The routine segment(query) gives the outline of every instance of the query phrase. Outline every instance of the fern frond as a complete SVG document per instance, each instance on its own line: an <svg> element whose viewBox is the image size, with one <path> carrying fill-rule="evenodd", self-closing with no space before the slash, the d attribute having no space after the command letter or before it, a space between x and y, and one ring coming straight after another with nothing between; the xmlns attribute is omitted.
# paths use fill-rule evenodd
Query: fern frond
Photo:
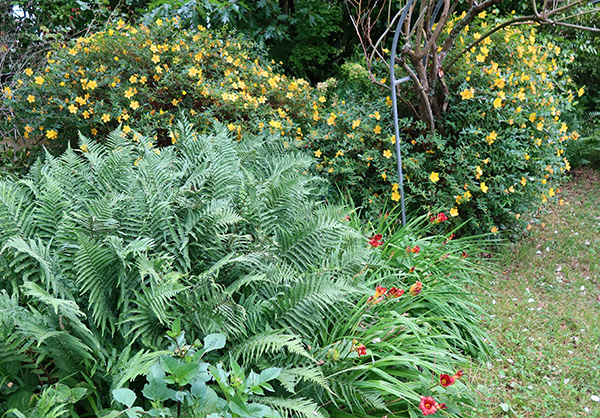
<svg viewBox="0 0 600 418"><path fill-rule="evenodd" d="M290 418L295 417L300 418L324 418L324 415L322 414L318 405L310 400L302 398L287 398L265 397L257 397L256 401L269 406L278 411L283 417Z"/></svg>
<svg viewBox="0 0 600 418"><path fill-rule="evenodd" d="M274 330L255 335L237 344L230 352L233 358L237 360L241 359L244 364L252 362L268 354L274 354L286 351L289 353L298 355L314 361L314 359L306 349L301 339L298 335L287 334L280 330Z"/></svg>
<svg viewBox="0 0 600 418"><path fill-rule="evenodd" d="M117 282L117 276L115 269L119 264L119 260L108 247L80 233L78 237L78 249L75 255L75 268L77 272L77 283L80 287L81 294L88 294L88 303L91 309L93 319L95 324L100 327L102 334L108 329L114 334L116 321L115 313L120 301L115 301L112 295L116 294Z"/></svg>

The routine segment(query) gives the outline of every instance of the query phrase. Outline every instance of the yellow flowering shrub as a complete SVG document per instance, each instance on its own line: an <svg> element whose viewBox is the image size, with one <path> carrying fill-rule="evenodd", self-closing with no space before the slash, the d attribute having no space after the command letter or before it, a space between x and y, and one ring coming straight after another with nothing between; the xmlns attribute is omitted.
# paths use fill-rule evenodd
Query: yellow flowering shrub
<svg viewBox="0 0 600 418"><path fill-rule="evenodd" d="M31 134L24 130L24 126L44 127L44 132L57 132L46 137L64 142L77 138L77 130L86 135L103 136L121 124L125 132L132 128L156 135L159 144L166 145L172 141L168 136L169 127L183 110L200 127L207 127L217 122L233 125L233 130L240 138L245 131L260 131L259 122L263 121L270 129L294 140L307 122L313 118L314 106L318 109L324 106L313 97L309 83L303 80L289 78L277 72L277 68L257 46L231 33L222 33L200 27L194 30L185 30L179 27L178 18L149 26L132 26L120 21L100 32L75 40L48 54L47 64L41 75L29 69L19 76L18 87L8 97L22 136L27 138Z"/></svg>
<svg viewBox="0 0 600 418"><path fill-rule="evenodd" d="M471 220L471 229L483 232L497 231L511 225L539 203L557 194L556 179L571 168L564 154L565 146L579 136L576 132L571 132L562 117L571 108L577 92L566 70L571 57L569 51L561 50L560 43L528 26L508 27L494 34L466 52L452 71L448 87L452 93L440 134L416 142L430 154L419 152L415 158L422 171L406 170L412 181L422 185L420 191L429 201L441 204L460 221ZM477 20L457 41L459 50L469 45L493 26L494 15L488 15ZM426 180L432 172L440 172L440 180L434 184Z"/></svg>

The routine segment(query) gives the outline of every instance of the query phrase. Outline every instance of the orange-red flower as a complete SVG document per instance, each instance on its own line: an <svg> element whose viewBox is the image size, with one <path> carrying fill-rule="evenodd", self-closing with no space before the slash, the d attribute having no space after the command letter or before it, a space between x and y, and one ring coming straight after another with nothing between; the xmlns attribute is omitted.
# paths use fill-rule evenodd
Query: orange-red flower
<svg viewBox="0 0 600 418"><path fill-rule="evenodd" d="M443 387L447 387L453 384L457 380L461 378L464 374L463 370L459 370L452 376L450 376L446 374L440 374L440 383Z"/></svg>
<svg viewBox="0 0 600 418"><path fill-rule="evenodd" d="M361 344L357 346L356 349L358 356L366 355L366 347L362 344Z"/></svg>
<svg viewBox="0 0 600 418"><path fill-rule="evenodd" d="M376 288L374 298L376 299L383 295L387 292L387 288L383 287L379 285Z"/></svg>
<svg viewBox="0 0 600 418"><path fill-rule="evenodd" d="M367 301L367 305L373 304L373 305L378 303L382 301L388 289L379 285L376 288L375 293L374 295L369 297Z"/></svg>
<svg viewBox="0 0 600 418"><path fill-rule="evenodd" d="M382 245L381 238L382 240L382 236L381 234L377 234L370 238L369 243L371 246L375 248L380 246Z"/></svg>
<svg viewBox="0 0 600 418"><path fill-rule="evenodd" d="M404 293L404 289L399 289L395 287L393 287L389 289L388 293L388 297L392 298L396 298L401 297Z"/></svg>
<svg viewBox="0 0 600 418"><path fill-rule="evenodd" d="M454 377L449 376L448 374L441 374L440 377L440 382L441 386L446 387L447 387L453 384L455 381Z"/></svg>
<svg viewBox="0 0 600 418"><path fill-rule="evenodd" d="M418 295L421 292L423 285L420 281L416 281L409 289L409 293L414 296Z"/></svg>
<svg viewBox="0 0 600 418"><path fill-rule="evenodd" d="M415 245L414 247L407 247L407 252L410 253L418 254L420 250L420 247Z"/></svg>
<svg viewBox="0 0 600 418"><path fill-rule="evenodd" d="M431 415L435 414L438 409L445 409L447 405L437 403L434 398L421 396L421 401L419 407L422 412L424 416Z"/></svg>
<svg viewBox="0 0 600 418"><path fill-rule="evenodd" d="M430 217L430 222L435 223L440 223L445 221L449 218L445 215L446 214L442 212L437 215L436 215Z"/></svg>

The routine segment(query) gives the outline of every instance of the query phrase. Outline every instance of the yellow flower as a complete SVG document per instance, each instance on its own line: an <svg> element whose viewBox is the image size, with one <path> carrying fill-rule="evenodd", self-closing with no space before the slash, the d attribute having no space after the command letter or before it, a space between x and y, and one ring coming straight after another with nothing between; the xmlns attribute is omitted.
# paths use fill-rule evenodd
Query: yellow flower
<svg viewBox="0 0 600 418"><path fill-rule="evenodd" d="M35 101L35 97L32 95L28 95L27 100L30 103L34 103Z"/></svg>
<svg viewBox="0 0 600 418"><path fill-rule="evenodd" d="M81 146L80 144L80 150L81 148L82 152L86 153L88 152L88 148L86 144L82 144Z"/></svg>
<svg viewBox="0 0 600 418"><path fill-rule="evenodd" d="M162 26L163 22L162 19L157 19L155 23L156 23L157 26Z"/></svg>
<svg viewBox="0 0 600 418"><path fill-rule="evenodd" d="M130 129L129 125L127 125L123 127L122 131L127 134L128 133L132 132L131 131L131 127Z"/></svg>
<svg viewBox="0 0 600 418"><path fill-rule="evenodd" d="M483 173L483 172L480 166L476 166L476 179L479 179L480 177Z"/></svg>
<svg viewBox="0 0 600 418"><path fill-rule="evenodd" d="M315 150L314 156L315 154L315 157L320 158L322 154L322 153L320 149L319 148L316 152Z"/></svg>
<svg viewBox="0 0 600 418"><path fill-rule="evenodd" d="M440 178L439 175L439 173L433 172L430 175L430 180L434 183L438 182Z"/></svg>
<svg viewBox="0 0 600 418"><path fill-rule="evenodd" d="M44 82L44 78L41 76L37 76L35 79L35 83L39 85L42 85Z"/></svg>
<svg viewBox="0 0 600 418"><path fill-rule="evenodd" d="M392 155L392 154L391 150L388 149L383 152L383 155L384 157L389 159Z"/></svg>
<svg viewBox="0 0 600 418"><path fill-rule="evenodd" d="M46 132L46 137L49 139L53 139L57 138L58 134L58 132L53 130L49 130L47 131Z"/></svg>
<svg viewBox="0 0 600 418"><path fill-rule="evenodd" d="M160 56L156 54L154 54L151 60L156 64L160 62Z"/></svg>
<svg viewBox="0 0 600 418"><path fill-rule="evenodd" d="M106 123L110 121L110 115L105 113L104 113L101 118L102 121Z"/></svg>
<svg viewBox="0 0 600 418"><path fill-rule="evenodd" d="M524 157L526 160L529 160L530 158L529 154L526 153Z"/></svg>
<svg viewBox="0 0 600 418"><path fill-rule="evenodd" d="M86 86L86 89L93 90L98 86L97 82L94 80L92 80L88 82Z"/></svg>
<svg viewBox="0 0 600 418"><path fill-rule="evenodd" d="M381 176L383 179L384 180L388 179L387 178L387 176L386 172L383 172L381 175Z"/></svg>
<svg viewBox="0 0 600 418"><path fill-rule="evenodd" d="M380 120L381 117L379 112L377 111L375 111L373 115L373 116L376 120Z"/></svg>
<svg viewBox="0 0 600 418"><path fill-rule="evenodd" d="M505 86L505 79L503 78L499 78L494 80L494 86L499 87L497 88L503 89Z"/></svg>
<svg viewBox="0 0 600 418"><path fill-rule="evenodd" d="M452 217L454 217L458 216L459 213L457 208L455 207L453 207L449 212Z"/></svg>
<svg viewBox="0 0 600 418"><path fill-rule="evenodd" d="M327 99L323 96L320 96L318 100L320 103L324 103L326 100Z"/></svg>
<svg viewBox="0 0 600 418"><path fill-rule="evenodd" d="M494 131L491 132L491 133L486 136L486 138L488 145L492 145L497 138L497 133Z"/></svg>
<svg viewBox="0 0 600 418"><path fill-rule="evenodd" d="M543 126L544 126L543 122L540 121L540 123L539 121L536 127L537 130L541 131L543 130Z"/></svg>
<svg viewBox="0 0 600 418"><path fill-rule="evenodd" d="M131 101L130 103L130 107L134 110L138 109L140 105L139 104L137 101Z"/></svg>
<svg viewBox="0 0 600 418"><path fill-rule="evenodd" d="M562 123L561 128L559 130L560 133L563 133L567 131L568 127L565 123Z"/></svg>
<svg viewBox="0 0 600 418"><path fill-rule="evenodd" d="M359 127L361 123L361 121L357 119L352 122L352 129L355 129Z"/></svg>
<svg viewBox="0 0 600 418"><path fill-rule="evenodd" d="M329 118L327 120L328 125L335 125L335 120L337 116L333 113L331 113Z"/></svg>
<svg viewBox="0 0 600 418"><path fill-rule="evenodd" d="M548 195L550 196L548 197L552 197L556 195L555 194L554 188L550 188L549 191Z"/></svg>
<svg viewBox="0 0 600 418"><path fill-rule="evenodd" d="M24 71L27 76L32 76L33 74L33 70L30 68L26 68L28 69L24 69L26 70Z"/></svg>
<svg viewBox="0 0 600 418"><path fill-rule="evenodd" d="M137 89L135 88L130 87L130 88L126 90L125 95L124 93L125 98L129 98L128 99L132 97L137 93Z"/></svg>
<svg viewBox="0 0 600 418"><path fill-rule="evenodd" d="M537 116L535 112L533 113L531 113L529 117L530 122L532 122L533 123L536 119Z"/></svg>
<svg viewBox="0 0 600 418"><path fill-rule="evenodd" d="M394 191L391 196L391 200L396 201L396 202L400 201L401 195L396 191Z"/></svg>
<svg viewBox="0 0 600 418"><path fill-rule="evenodd" d="M524 186L525 186L527 182L528 181L524 178L526 177L522 177L521 181L519 182Z"/></svg>
<svg viewBox="0 0 600 418"><path fill-rule="evenodd" d="M481 182L480 185L480 187L483 193L487 193L489 189L488 185L487 187L485 183L486 182Z"/></svg>
<svg viewBox="0 0 600 418"><path fill-rule="evenodd" d="M474 89L472 88L468 88L470 89L465 89L464 91L460 93L462 100L465 100L470 99L474 97Z"/></svg>
<svg viewBox="0 0 600 418"><path fill-rule="evenodd" d="M494 108L500 108L502 105L502 99L499 97L498 97L494 100L493 104Z"/></svg>
<svg viewBox="0 0 600 418"><path fill-rule="evenodd" d="M68 111L69 109L70 113L76 114L78 110L78 108L73 104L72 104L68 106Z"/></svg>
<svg viewBox="0 0 600 418"><path fill-rule="evenodd" d="M130 82L132 83L136 83L138 80L136 76L134 75L132 75L129 79Z"/></svg>
<svg viewBox="0 0 600 418"><path fill-rule="evenodd" d="M380 125L376 125L376 126L373 131L374 131L375 134L379 134L381 132L381 128Z"/></svg>
<svg viewBox="0 0 600 418"><path fill-rule="evenodd" d="M491 228L491 232L495 234L498 232L498 228L495 226Z"/></svg>
<svg viewBox="0 0 600 418"><path fill-rule="evenodd" d="M580 97L585 93L584 88L585 87L581 87L578 91L578 96Z"/></svg>

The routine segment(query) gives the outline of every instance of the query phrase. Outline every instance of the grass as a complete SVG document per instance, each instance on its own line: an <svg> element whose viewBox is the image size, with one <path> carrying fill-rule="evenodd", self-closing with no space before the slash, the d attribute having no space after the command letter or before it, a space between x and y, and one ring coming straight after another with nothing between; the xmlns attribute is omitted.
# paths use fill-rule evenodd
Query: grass
<svg viewBox="0 0 600 418"><path fill-rule="evenodd" d="M500 250L499 259L501 274L486 284L488 292L480 297L482 304L489 306L491 317L487 325L498 346L498 356L469 371L470 379L483 399L473 417L600 417L600 402L594 400L600 393L600 213L600 170L586 169L577 171L561 193L565 205L551 204L540 214L529 236Z"/></svg>

